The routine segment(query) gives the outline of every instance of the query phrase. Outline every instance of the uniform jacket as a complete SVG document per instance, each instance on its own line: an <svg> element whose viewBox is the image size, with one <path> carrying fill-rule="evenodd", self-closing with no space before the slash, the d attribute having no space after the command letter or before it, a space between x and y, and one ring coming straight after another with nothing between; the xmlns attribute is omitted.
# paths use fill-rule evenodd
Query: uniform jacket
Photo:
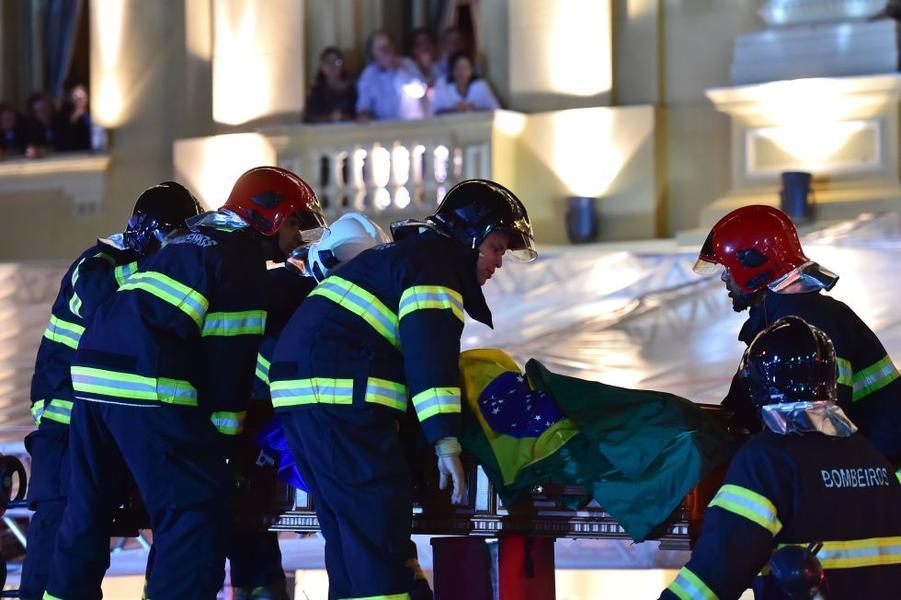
<svg viewBox="0 0 901 600"><path fill-rule="evenodd" d="M477 253L435 232L427 230L363 252L318 285L288 323L277 344L270 371L272 400L277 411L297 410L321 403L376 406L380 409L405 412L410 399L429 442L450 436L459 436L461 407L458 362L465 313L490 326L491 316L476 277Z"/></svg>
<svg viewBox="0 0 901 600"><path fill-rule="evenodd" d="M253 390L253 400L270 400L269 383L269 368L277 340L287 322L308 295L315 287L317 282L314 278L301 276L285 267L281 266L267 271L269 290L269 304L265 329L258 353Z"/></svg>
<svg viewBox="0 0 901 600"><path fill-rule="evenodd" d="M136 269L139 256L136 252L120 247L114 242L98 241L98 243L81 254L68 269L61 282L59 292L53 305L50 320L44 332L37 354L31 389L32 412L37 426L43 418L68 425L70 419L73 397L70 369L77 348L87 323L99 306L110 298L116 290Z"/></svg>
<svg viewBox="0 0 901 600"><path fill-rule="evenodd" d="M901 460L901 382L898 371L880 341L872 331L846 304L818 292L802 294L767 294L763 302L753 307L739 335L739 339L749 345L758 333L781 317L795 315L824 331L834 344L838 363L838 404L867 437L889 458L896 461ZM756 415L750 413L746 390L740 377L736 377L723 405L741 415L741 419L747 424L757 424Z"/></svg>
<svg viewBox="0 0 901 600"><path fill-rule="evenodd" d="M827 582L826 597L830 600L895 597L901 585L901 487L888 461L860 434L844 437L831 437L819 433L780 435L764 429L741 448L731 464L724 483L705 512L702 534L688 563L662 595L661 599L736 599L766 565L772 552L783 545L820 542L824 545L817 555L825 570ZM756 600L785 598L771 575L758 576L754 584Z"/></svg>
<svg viewBox="0 0 901 600"><path fill-rule="evenodd" d="M144 262L107 304L100 308L82 339L73 363L72 376L76 399L108 402L146 408L168 404L200 408L210 414L214 425L222 434L235 435L242 430L253 379L255 359L265 324L267 302L265 257L250 228L226 230L200 226L177 237Z"/></svg>

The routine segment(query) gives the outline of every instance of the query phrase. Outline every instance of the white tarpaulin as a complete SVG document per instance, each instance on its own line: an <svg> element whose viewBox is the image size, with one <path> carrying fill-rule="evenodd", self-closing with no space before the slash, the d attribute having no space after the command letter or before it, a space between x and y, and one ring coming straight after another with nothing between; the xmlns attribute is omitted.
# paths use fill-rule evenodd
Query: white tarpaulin
<svg viewBox="0 0 901 600"><path fill-rule="evenodd" d="M544 251L538 262L522 265L509 260L484 289L495 316L495 330L469 321L464 332L463 348L498 347L507 350L522 363L534 356L553 371L622 386L668 391L703 403L720 403L745 347L735 339L745 316L734 313L720 281L715 277L701 278L690 271L699 248L680 247L670 241L637 244L629 251L624 244L557 248ZM878 335L897 364L901 359L901 287L895 279L901 259L901 220L897 214L867 215L804 237L807 256L842 276L831 295L849 304ZM66 263L8 263L0 266L0 440L12 451L30 428L29 387L35 353ZM588 540L564 542L558 552L558 568L625 567L676 567L685 561L684 552L655 552L656 543L634 544ZM288 546L285 563L300 567ZM429 563L427 544L422 544L424 563Z"/></svg>

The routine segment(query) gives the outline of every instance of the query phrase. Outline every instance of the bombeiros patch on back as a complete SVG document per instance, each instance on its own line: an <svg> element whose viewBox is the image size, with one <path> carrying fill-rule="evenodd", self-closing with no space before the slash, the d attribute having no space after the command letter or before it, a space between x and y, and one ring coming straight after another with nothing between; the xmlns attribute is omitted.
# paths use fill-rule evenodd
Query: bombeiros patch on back
<svg viewBox="0 0 901 600"><path fill-rule="evenodd" d="M218 245L218 242L214 239L200 232L189 232L167 241L167 245L186 244L195 245L201 247L209 247Z"/></svg>

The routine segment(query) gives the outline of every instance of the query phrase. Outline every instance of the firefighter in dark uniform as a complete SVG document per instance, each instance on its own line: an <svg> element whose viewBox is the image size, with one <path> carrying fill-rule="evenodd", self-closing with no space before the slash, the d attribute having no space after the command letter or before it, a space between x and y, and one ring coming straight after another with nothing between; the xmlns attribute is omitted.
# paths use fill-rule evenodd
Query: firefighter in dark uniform
<svg viewBox="0 0 901 600"><path fill-rule="evenodd" d="M101 598L100 584L109 562L109 522L122 482L130 471L147 508L154 536L154 562L146 587L146 596L153 599L215 599L222 583L234 477L225 461L233 451L233 440L242 430L253 377L255 359L266 316L266 260L280 257L277 238L286 229L322 228L322 213L312 189L294 173L274 167L257 167L240 176L223 208L188 221L189 229L169 239L161 250L144 262L107 304L100 307L81 339L71 370L75 400L70 427L71 492L58 537L45 598L72 600Z"/></svg>
<svg viewBox="0 0 901 600"><path fill-rule="evenodd" d="M281 249L291 255L284 263L269 269L270 299L266 325L258 356L252 397L244 433L238 442L242 445L235 471L248 474L248 494L242 496L244 507L239 504L238 515L258 516L269 512L275 494L276 466L272 458L261 452L253 436L273 418L273 411L269 389L269 367L277 340L286 323L316 285L327 273L363 250L390 240L375 223L359 213L346 213L328 228L319 240L304 244L292 249L285 245ZM275 600L288 598L276 532L259 531L256 522L244 527L239 526L228 542L232 584L236 600L263 598Z"/></svg>
<svg viewBox="0 0 901 600"><path fill-rule="evenodd" d="M847 305L820 292L832 289L839 277L805 257L795 228L788 216L769 206L754 205L738 209L723 217L712 229L700 253L695 269L699 273L711 273L723 267L722 277L736 311L749 310L749 316L738 337L747 344L764 328L783 316L798 315L827 334L835 346L839 371L838 403L866 437L896 465L901 465L901 380L897 369L876 335ZM753 432L759 429L759 423L745 392L746 388L738 373L722 405L735 413L736 423Z"/></svg>
<svg viewBox="0 0 901 600"><path fill-rule="evenodd" d="M901 488L890 463L857 429L837 404L837 372L835 351L826 334L797 317L791 316L778 320L756 336L745 353L741 368L764 428L741 448L731 463L724 482L705 512L703 530L689 561L662 595L661 599L727 600L737 598L752 584L757 599L775 600L793 597L789 592L796 584L785 576L786 569L765 568L777 548L823 544L815 554L826 574L820 590L828 600L896 597L901 585Z"/></svg>
<svg viewBox="0 0 901 600"><path fill-rule="evenodd" d="M461 412L458 364L464 312L490 326L491 316L480 288L500 266L506 250L528 261L535 258L530 221L521 202L508 189L488 180L470 180L459 183L448 192L435 214L420 222L408 221L391 228L396 242L366 250L320 283L290 320L278 342L269 373L273 405L283 421L288 441L301 473L310 490L326 545L325 558L330 583L329 598L362 598L409 599L414 588L414 572L408 565L411 526L412 494L409 471L396 428L411 401L426 438L435 446L443 489L453 482L452 502L463 503L466 494L458 440Z"/></svg>
<svg viewBox="0 0 901 600"><path fill-rule="evenodd" d="M172 230L185 227L185 220L201 213L200 205L189 191L176 182L164 182L146 190L139 196L125 231L100 240L75 260L63 277L50 319L38 350L31 390L32 412L37 430L27 437L25 443L32 459L30 486L28 492L29 507L35 511L27 531L27 552L21 576L20 598L39 599L43 596L56 537L68 493L68 432L73 400L70 372L71 363L85 326L99 305L107 301L137 267L137 261L159 249L161 242Z"/></svg>
<svg viewBox="0 0 901 600"><path fill-rule="evenodd" d="M265 329L259 348L251 397L244 430L237 440L237 448L232 465L244 485L236 506L236 526L229 536L227 549L234 600L285 600L289 599L277 533L260 529L260 517L271 511L276 492L276 466L260 452L254 438L261 428L272 419L274 414L269 393L268 371L272 352L279 334L290 317L316 285L316 279L298 273L286 260L270 267L267 272L269 299ZM283 237L279 242L280 249L287 257L319 237L321 231L309 230L300 238Z"/></svg>

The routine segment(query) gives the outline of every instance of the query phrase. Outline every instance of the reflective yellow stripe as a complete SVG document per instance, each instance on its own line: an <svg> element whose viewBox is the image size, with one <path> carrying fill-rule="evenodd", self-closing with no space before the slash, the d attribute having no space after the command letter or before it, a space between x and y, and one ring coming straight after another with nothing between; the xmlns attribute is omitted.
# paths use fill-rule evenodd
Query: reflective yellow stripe
<svg viewBox="0 0 901 600"><path fill-rule="evenodd" d="M402 320L406 315L418 310L439 309L450 309L460 321L464 321L464 313L463 302L461 294L450 288L442 286L412 286L404 291L399 302L398 319Z"/></svg>
<svg viewBox="0 0 901 600"><path fill-rule="evenodd" d="M41 418L54 421L66 425L70 424L73 401L58 399L52 399L49 404L45 408Z"/></svg>
<svg viewBox="0 0 901 600"><path fill-rule="evenodd" d="M265 329L266 311L262 310L249 310L251 311L228 312L211 312L206 314L201 332L201 336L229 336L252 335L262 335Z"/></svg>
<svg viewBox="0 0 901 600"><path fill-rule="evenodd" d="M317 378L275 381L271 383L270 390L273 407L283 407L320 403L329 404L353 404L353 379Z"/></svg>
<svg viewBox="0 0 901 600"><path fill-rule="evenodd" d="M266 359L263 355L258 353L257 362L255 372L256 376L267 385L270 383L269 378L270 361Z"/></svg>
<svg viewBox="0 0 901 600"><path fill-rule="evenodd" d="M321 283L310 293L310 297L315 296L321 296L332 301L365 320L371 326L393 346L399 347L398 317L381 302L376 296L359 286L337 276L330 276Z"/></svg>
<svg viewBox="0 0 901 600"><path fill-rule="evenodd" d="M209 304L207 299L200 293L170 277L162 273L150 271L136 273L124 284L120 287L118 291L141 290L153 295L183 311L200 327L203 325L205 315Z"/></svg>
<svg viewBox="0 0 901 600"><path fill-rule="evenodd" d="M43 596L43 600L64 600L60 597L59 597L52 595L48 592L45 592Z"/></svg>
<svg viewBox="0 0 901 600"><path fill-rule="evenodd" d="M75 290L76 284L79 277L79 269L81 265L85 260L83 257L77 264L73 270L70 280L71 283L72 295L69 300L69 309L76 317L81 317L80 310L82 303Z"/></svg>
<svg viewBox="0 0 901 600"><path fill-rule="evenodd" d="M838 384L842 385L846 385L850 387L853 385L853 368L850 361L841 357L837 357L836 360L838 371Z"/></svg>
<svg viewBox="0 0 901 600"><path fill-rule="evenodd" d="M402 411L406 411L407 405L407 397L408 391L405 385L387 380L371 377L367 381L367 386L365 396L365 402L367 402L379 404Z"/></svg>
<svg viewBox="0 0 901 600"><path fill-rule="evenodd" d="M226 435L239 435L243 430L246 417L246 411L240 411L236 412L228 411L219 411L211 413L211 421L219 432Z"/></svg>
<svg viewBox="0 0 901 600"><path fill-rule="evenodd" d="M114 276L118 286L122 286L125 282L137 269L137 261L118 266L114 270Z"/></svg>
<svg viewBox="0 0 901 600"><path fill-rule="evenodd" d="M899 377L899 373L889 357L885 356L883 359L864 369L855 373L853 377L852 388L852 400L857 401L884 387Z"/></svg>
<svg viewBox="0 0 901 600"><path fill-rule="evenodd" d="M63 320L51 314L48 325L44 332L43 336L50 340L67 346L73 349L77 349L80 338L85 329L83 326Z"/></svg>
<svg viewBox="0 0 901 600"><path fill-rule="evenodd" d="M438 387L436 388L430 388L415 395L412 400L420 422L424 422L425 420L438 414L461 413L461 391L459 387Z"/></svg>
<svg viewBox="0 0 901 600"><path fill-rule="evenodd" d="M188 381L165 378L157 378L88 367L73 366L71 369L73 389L78 392L104 395L122 399L154 401L186 406L197 406L197 391Z"/></svg>
<svg viewBox="0 0 901 600"><path fill-rule="evenodd" d="M718 600L717 596L700 578L687 568L683 567L667 588L670 591L681 600Z"/></svg>
<svg viewBox="0 0 901 600"><path fill-rule="evenodd" d="M31 411L33 419L35 426L39 426L41 419L45 404L45 400L36 400L32 405Z"/></svg>
<svg viewBox="0 0 901 600"><path fill-rule="evenodd" d="M901 564L901 536L886 537L841 541L825 541L817 556L825 569L842 569L897 564ZM791 545L795 545L805 547L809 544L780 544L779 548Z"/></svg>
<svg viewBox="0 0 901 600"><path fill-rule="evenodd" d="M721 487L709 505L712 507L716 506L748 519L776 535L782 529L782 525L778 518L776 509L772 502L764 496L747 488L731 484L726 484Z"/></svg>

